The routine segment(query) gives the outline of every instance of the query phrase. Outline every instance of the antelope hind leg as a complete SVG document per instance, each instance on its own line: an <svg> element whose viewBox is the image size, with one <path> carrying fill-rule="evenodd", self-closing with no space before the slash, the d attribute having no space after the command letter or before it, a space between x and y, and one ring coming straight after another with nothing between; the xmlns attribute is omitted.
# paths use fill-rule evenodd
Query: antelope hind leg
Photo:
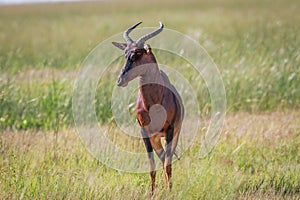
<svg viewBox="0 0 300 200"><path fill-rule="evenodd" d="M174 126L172 125L167 129L166 134L166 139L165 156L164 169L166 181L167 187L170 192L172 188L171 178L172 174L172 158L173 154L172 147L173 146L172 143L173 140Z"/></svg>

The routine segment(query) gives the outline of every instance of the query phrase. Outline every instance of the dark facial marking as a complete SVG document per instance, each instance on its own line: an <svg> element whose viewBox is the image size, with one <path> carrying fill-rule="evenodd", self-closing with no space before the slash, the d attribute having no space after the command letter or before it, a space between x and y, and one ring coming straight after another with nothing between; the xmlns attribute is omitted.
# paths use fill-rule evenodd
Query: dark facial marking
<svg viewBox="0 0 300 200"><path fill-rule="evenodd" d="M126 62L125 66L122 70L122 75L123 75L129 71L132 67L132 64L136 61L142 56L145 51L144 49L139 49L133 48L135 49L130 49L126 48L125 51L125 56Z"/></svg>

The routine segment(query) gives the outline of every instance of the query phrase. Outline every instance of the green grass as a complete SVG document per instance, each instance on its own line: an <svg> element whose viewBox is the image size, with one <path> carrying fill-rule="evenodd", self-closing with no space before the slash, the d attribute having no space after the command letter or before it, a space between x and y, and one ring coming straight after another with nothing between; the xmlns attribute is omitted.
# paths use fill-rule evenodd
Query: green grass
<svg viewBox="0 0 300 200"><path fill-rule="evenodd" d="M229 116L221 138L214 151L202 160L199 156L199 149L200 141L196 140L193 148L184 153L179 161L175 162L173 166L173 189L171 193L166 192L164 179L161 169L157 174L157 188L156 195L157 199L238 199L256 199L260 198L269 199L279 198L296 199L300 197L299 138L299 112L288 111L259 115L241 114ZM2 133L0 139L0 174L1 199L6 198L13 199L17 198L34 199L48 198L62 199L145 199L149 194L149 174L141 174L123 173L106 167L89 154L73 129L63 129L58 132L37 132L25 131L11 132L7 131ZM235 119L239 119L241 123L237 124ZM282 126L282 121L286 122Z"/></svg>
<svg viewBox="0 0 300 200"><path fill-rule="evenodd" d="M182 160L174 164L174 191L166 194L162 172L158 173L158 189L156 195L158 199L270 199L278 198L296 199L300 196L299 158L300 60L300 16L297 9L300 5L299 1L293 0L286 1L280 0L249 1L235 0L198 1L190 0L181 2L168 0L139 3L123 1L64 4L12 6L0 6L0 13L0 169L0 199L39 199L44 198L57 199L120 199L126 194L125 199L143 199L148 196L149 174L137 174L123 173L107 168L90 155L75 134L72 110L73 83L83 60L98 43L139 21L144 21L143 26L157 26L159 21L163 21L166 27L187 34L199 42L208 52L219 68L226 90L228 118L219 143L214 151L204 159L200 159L198 155L199 143L186 153ZM113 63L98 86L95 102L97 116L100 123L115 129L114 119L110 110L111 91L123 62L122 58ZM155 50L161 63L168 64L182 74L197 90L197 95L203 120L210 116L210 100L208 91L203 80L198 80L187 62Z"/></svg>
<svg viewBox="0 0 300 200"><path fill-rule="evenodd" d="M10 128L52 128L51 121L57 120L57 116L48 113L59 111L64 119L60 124L64 126L72 126L71 102L72 94L72 84L77 71L88 52L100 42L114 34L121 32L130 25L140 20L144 21L145 26L156 26L159 20L163 21L167 28L178 30L196 39L206 49L218 66L225 85L228 111L233 112L245 111L252 112L273 111L279 109L287 109L299 108L300 100L299 92L300 78L300 58L299 17L295 8L299 5L298 1L256 1L233 1L225 2L221 1L209 2L202 1L198 2L194 1L184 3L159 2L129 5L124 2L81 3L71 4L20 6L6 6L0 7L0 27L1 31L0 40L0 63L1 77L0 82L1 92L0 101L1 129ZM209 112L209 97L204 82L194 81L195 74L184 66L189 64L173 59L167 55L160 58L167 64L178 70L199 89L197 94L201 107L206 109L203 113ZM102 107L97 110L99 120L106 122L111 120L111 114L107 108L110 102L108 90L100 94ZM44 73L40 71L45 71L46 76L38 88L37 92L34 84L42 80L34 74ZM110 89L115 82L116 71L105 82ZM54 97L57 101L62 98L65 102L60 105L51 102ZM67 72L67 81L61 81L62 75ZM120 68L122 64L122 59L116 63L116 68ZM50 92L52 87L59 87L59 91ZM41 119L32 116L45 116L49 119ZM25 121L30 122L26 125L21 125Z"/></svg>

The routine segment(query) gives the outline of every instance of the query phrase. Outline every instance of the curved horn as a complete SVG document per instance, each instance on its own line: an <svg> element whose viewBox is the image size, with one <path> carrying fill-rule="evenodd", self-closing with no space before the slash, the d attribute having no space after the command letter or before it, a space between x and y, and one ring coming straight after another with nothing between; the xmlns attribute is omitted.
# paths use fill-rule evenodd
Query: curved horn
<svg viewBox="0 0 300 200"><path fill-rule="evenodd" d="M156 30L144 36L143 36L136 41L137 46L139 47L143 47L145 42L146 41L150 39L158 34L163 30L164 26L164 25L161 21L160 23L159 21L160 25L159 29Z"/></svg>
<svg viewBox="0 0 300 200"><path fill-rule="evenodd" d="M134 41L129 37L129 33L139 25L143 22L140 22L132 26L125 31L124 30L123 36L126 42L129 43L133 43Z"/></svg>

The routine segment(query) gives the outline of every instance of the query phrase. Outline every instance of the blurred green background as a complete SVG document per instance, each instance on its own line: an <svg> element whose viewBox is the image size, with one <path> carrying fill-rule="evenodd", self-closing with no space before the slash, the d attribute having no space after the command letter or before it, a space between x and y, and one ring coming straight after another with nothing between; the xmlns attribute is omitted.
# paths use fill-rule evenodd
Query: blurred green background
<svg viewBox="0 0 300 200"><path fill-rule="evenodd" d="M194 38L206 49L219 68L226 89L228 112L244 111L251 112L258 112L292 108L299 108L300 95L299 88L300 82L299 17L297 9L299 5L299 1L241 1L237 0L223 1L177 1L156 1L146 2L132 1L71 3L21 5L0 7L0 67L1 73L0 86L1 90L0 105L1 127L24 128L28 126L32 128L48 127L50 122L55 120L59 111L62 125L72 125L72 117L70 108L72 93L72 83L80 65L91 50L99 43L109 37L124 30L134 23L142 20L144 26L157 26L158 21L163 21L167 28L177 30ZM105 121L112 115L100 113L109 105L109 98L100 100L104 106L98 108L99 120ZM208 103L206 94L201 90L198 95L199 99L203 98ZM115 80L107 80L108 84L115 84ZM23 120L27 120L27 125L21 124ZM116 65L122 66L122 59ZM40 118L35 116L44 116Z"/></svg>
<svg viewBox="0 0 300 200"><path fill-rule="evenodd" d="M167 28L180 31L198 41L207 51L218 67L224 83L227 99L227 120L219 143L213 153L203 159L198 158L199 142L174 166L174 189L172 193L167 193L164 186L163 175L158 175L157 199L298 199L300 191L299 150L300 141L299 137L300 77L300 1L294 0L213 0L155 1L114 1L13 5L0 5L0 168L0 198L7 199L53 199L143 199L147 197L149 179L147 174L126 174L109 169L90 156L75 134L72 112L72 103L73 83L81 64L90 51L100 42L113 35L121 32L136 22L143 21L142 26L156 27L161 20ZM110 110L111 91L118 73L125 61L121 58L114 62L115 72L103 79L99 86L95 102L98 119L114 133L117 128ZM183 65L180 72L186 76L198 90L197 95L199 101L201 116L205 120L210 114L210 99L204 83L193 80L193 74L185 68L186 63L166 57L170 65L178 67L178 63ZM198 132L202 133L208 128L204 124Z"/></svg>

